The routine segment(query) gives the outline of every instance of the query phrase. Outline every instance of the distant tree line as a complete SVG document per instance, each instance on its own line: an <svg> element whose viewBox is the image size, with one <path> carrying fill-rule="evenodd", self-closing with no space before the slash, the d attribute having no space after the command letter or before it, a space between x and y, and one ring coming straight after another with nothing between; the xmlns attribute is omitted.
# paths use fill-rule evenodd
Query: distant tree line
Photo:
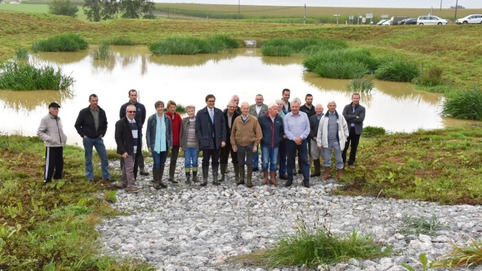
<svg viewBox="0 0 482 271"><path fill-rule="evenodd" d="M155 8L154 3L150 0L84 0L83 8L88 20L93 21L109 20L119 16L123 18L154 18L153 12ZM52 14L76 17L76 13L78 12L78 8L68 0L52 0L49 5L49 9Z"/></svg>

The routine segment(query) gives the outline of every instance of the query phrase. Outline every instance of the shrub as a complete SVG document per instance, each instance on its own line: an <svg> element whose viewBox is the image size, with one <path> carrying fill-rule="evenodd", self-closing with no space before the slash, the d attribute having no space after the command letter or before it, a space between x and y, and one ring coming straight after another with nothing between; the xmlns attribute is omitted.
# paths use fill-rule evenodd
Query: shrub
<svg viewBox="0 0 482 271"><path fill-rule="evenodd" d="M379 68L375 72L375 76L377 79L389 81L407 82L411 82L413 79L419 75L419 70L416 64L409 62L405 60L392 60L381 64Z"/></svg>
<svg viewBox="0 0 482 271"><path fill-rule="evenodd" d="M435 86L439 85L443 83L442 75L443 73L443 69L435 66L431 66L428 71L423 73L420 77L415 80L415 83L424 86Z"/></svg>
<svg viewBox="0 0 482 271"><path fill-rule="evenodd" d="M451 92L447 95L447 99L443 106L443 110L442 115L448 116L456 118L476 120L482 120L482 92L479 88L475 87L471 90L461 91L455 91Z"/></svg>
<svg viewBox="0 0 482 271"><path fill-rule="evenodd" d="M373 84L372 79L368 78L355 78L347 85L348 89L353 92L370 92L373 88Z"/></svg>
<svg viewBox="0 0 482 271"><path fill-rule="evenodd" d="M45 52L71 51L70 52L82 50L88 48L88 44L83 38L76 34L69 33L65 34L62 34L54 36L48 39L36 42L32 45L32 49L35 53L40 51Z"/></svg>
<svg viewBox="0 0 482 271"><path fill-rule="evenodd" d="M381 136L386 134L386 130L382 127L381 127L368 126L363 128L363 136L366 137L370 137Z"/></svg>
<svg viewBox="0 0 482 271"><path fill-rule="evenodd" d="M78 8L75 5L71 4L70 0L53 0L53 1L49 3L49 12L56 15L63 15L67 16L76 17L76 13L78 12Z"/></svg>
<svg viewBox="0 0 482 271"><path fill-rule="evenodd" d="M62 75L60 68L56 69L50 66L46 66L41 68L36 68L28 63L7 62L1 66L4 70L0 77L0 89L21 90L65 90L74 83L74 79L71 77Z"/></svg>

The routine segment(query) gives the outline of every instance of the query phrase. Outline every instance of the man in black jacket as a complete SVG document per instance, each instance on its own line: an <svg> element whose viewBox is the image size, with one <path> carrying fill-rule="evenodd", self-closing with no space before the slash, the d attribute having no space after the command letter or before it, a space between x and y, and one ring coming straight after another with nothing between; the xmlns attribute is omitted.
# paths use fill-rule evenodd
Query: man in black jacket
<svg viewBox="0 0 482 271"><path fill-rule="evenodd" d="M343 115L347 122L349 130L349 136L346 142L344 150L343 148L342 156L344 164L347 164L346 157L347 151L351 141L351 148L350 155L348 161L348 167L353 169L355 161L357 149L362 132L363 128L363 123L365 116L365 108L359 104L360 98L360 93L352 93L352 103L346 105L343 111Z"/></svg>
<svg viewBox="0 0 482 271"><path fill-rule="evenodd" d="M224 181L230 152L231 154L231 158L235 173L235 181L238 182L239 180L239 171L237 154L233 151L231 145L230 140L227 140L225 146L221 148L220 153L221 177L220 182ZM223 112L224 119L226 128L226 139L229 139L231 135L231 129L233 125L234 120L241 114L236 110L237 106L236 101L231 100L227 106L227 107Z"/></svg>
<svg viewBox="0 0 482 271"><path fill-rule="evenodd" d="M124 162L124 166L122 168L122 176L118 187L127 188L127 191L131 193L135 193L139 192L139 188L135 184L137 173L137 168L138 156L141 155L141 142L140 123L136 121L135 117L136 113L136 108L133 104L126 107L126 116L116 122L115 131L115 138L117 145L117 153L120 154Z"/></svg>
<svg viewBox="0 0 482 271"><path fill-rule="evenodd" d="M110 175L108 171L108 163L107 154L103 140L105 134L107 129L107 118L104 110L98 106L98 98L96 94L91 94L89 97L89 101L90 105L88 107L81 110L75 123L75 127L79 135L83 138L83 142L85 153L85 170L87 181L93 181L94 177L92 162L92 150L94 146L101 160L102 177L103 181L109 181Z"/></svg>
<svg viewBox="0 0 482 271"><path fill-rule="evenodd" d="M195 127L196 135L199 141L199 146L203 153L202 165L203 175L203 181L202 186L206 186L208 176L209 162L211 159L212 166L213 184L218 185L220 184L217 178L219 163L220 148L225 146L226 138L226 130L224 118L222 111L219 109L214 107L215 103L215 96L211 94L208 94L205 99L207 106L197 112Z"/></svg>

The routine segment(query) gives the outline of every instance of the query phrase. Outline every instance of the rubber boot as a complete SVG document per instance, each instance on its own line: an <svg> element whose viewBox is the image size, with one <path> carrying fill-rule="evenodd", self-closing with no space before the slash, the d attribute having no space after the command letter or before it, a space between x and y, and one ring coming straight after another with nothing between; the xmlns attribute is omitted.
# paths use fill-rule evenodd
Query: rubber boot
<svg viewBox="0 0 482 271"><path fill-rule="evenodd" d="M252 175L253 169L252 167L248 167L247 170L247 174L246 179L247 179L246 183L247 187L253 187L252 179Z"/></svg>
<svg viewBox="0 0 482 271"><path fill-rule="evenodd" d="M220 164L221 178L220 177L219 182L223 182L225 181L225 177L227 166L227 164Z"/></svg>
<svg viewBox="0 0 482 271"><path fill-rule="evenodd" d="M240 179L239 174L239 168L237 164L233 164L235 175L235 182L238 183L239 181L239 177Z"/></svg>
<svg viewBox="0 0 482 271"><path fill-rule="evenodd" d="M159 172L156 168L154 171L153 169L153 181L152 181L154 185L153 187L157 190L160 189L160 183Z"/></svg>
<svg viewBox="0 0 482 271"><path fill-rule="evenodd" d="M208 173L209 167L207 166L202 166L202 180L203 178L201 185L201 186L205 186L207 185L208 177Z"/></svg>
<svg viewBox="0 0 482 271"><path fill-rule="evenodd" d="M215 185L220 185L220 183L218 179L218 165L214 166L212 166L213 183Z"/></svg>
<svg viewBox="0 0 482 271"><path fill-rule="evenodd" d="M270 184L275 185L273 186L277 186L278 184L278 182L276 180L276 171L271 171L270 174Z"/></svg>
<svg viewBox="0 0 482 271"><path fill-rule="evenodd" d="M197 167L193 167L192 170L192 180L195 184L196 183L198 182L197 173Z"/></svg>
<svg viewBox="0 0 482 271"><path fill-rule="evenodd" d="M244 166L240 166L238 167L239 175L239 179L237 183L235 184L239 185L244 184L245 174Z"/></svg>
<svg viewBox="0 0 482 271"><path fill-rule="evenodd" d="M173 183L177 184L178 182L178 181L174 179L175 169L176 169L176 165L177 164L171 163L169 167L169 178L168 180Z"/></svg>
<svg viewBox="0 0 482 271"><path fill-rule="evenodd" d="M164 167L161 167L159 170L159 183L161 188L167 188L167 184L165 184L162 180L163 175L164 171Z"/></svg>
<svg viewBox="0 0 482 271"><path fill-rule="evenodd" d="M325 167L324 169L324 173L322 177L323 182L324 181L328 180L331 176L330 175L330 169L329 167Z"/></svg>
<svg viewBox="0 0 482 271"><path fill-rule="evenodd" d="M316 159L314 160L313 161L313 162L315 170L311 175L310 177L316 177L321 175L320 168L321 170L320 159Z"/></svg>
<svg viewBox="0 0 482 271"><path fill-rule="evenodd" d="M343 175L343 169L337 169L337 181L342 181Z"/></svg>
<svg viewBox="0 0 482 271"><path fill-rule="evenodd" d="M191 183L191 175L190 168L186 168L185 170L186 178L186 182L189 186Z"/></svg>
<svg viewBox="0 0 482 271"><path fill-rule="evenodd" d="M262 185L267 185L268 183L268 171L263 171L263 178Z"/></svg>

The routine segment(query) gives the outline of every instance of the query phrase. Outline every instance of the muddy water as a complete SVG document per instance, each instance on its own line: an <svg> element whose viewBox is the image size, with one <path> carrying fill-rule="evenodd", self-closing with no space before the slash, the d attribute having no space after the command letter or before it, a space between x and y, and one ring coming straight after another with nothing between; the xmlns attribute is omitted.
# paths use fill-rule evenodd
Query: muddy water
<svg viewBox="0 0 482 271"><path fill-rule="evenodd" d="M88 96L95 92L99 97L99 105L106 111L109 124L105 140L108 148L115 148L114 125L118 119L120 106L128 100L128 89L138 89L140 102L146 105L148 116L154 114L154 103L158 100L164 101L173 100L182 105L194 104L197 110L205 106L204 97L211 92L217 97L216 106L223 109L234 93L239 95L241 100L253 103L257 93L264 94L266 104L272 103L281 96L282 88L291 88L291 98L298 97L304 99L306 92L314 95L314 103L322 103L325 108L328 101L334 100L338 105L339 111L350 102L351 94L347 89L348 80L323 79L311 73L304 72L301 58L297 57L286 58L262 57L259 49L240 49L214 55L176 56L152 56L146 47L111 47L112 55L108 61L97 61L93 59L92 52L86 51L74 53L43 53L31 56L31 61L37 65L47 64L61 67L63 73L75 77L75 84L69 92L46 91L0 91L0 103L4 118L0 131L4 133L17 133L30 136L35 135L40 119L48 112L47 106L52 100L61 103L60 113L68 138L68 144L81 144L81 139L75 131L74 124L79 111L88 105ZM361 104L365 105L367 109L365 125L380 126L390 131L412 132L420 128L428 129L459 125L465 122L443 119L440 114L443 99L440 95L416 91L411 84L374 81L375 89L369 94L362 94Z"/></svg>

